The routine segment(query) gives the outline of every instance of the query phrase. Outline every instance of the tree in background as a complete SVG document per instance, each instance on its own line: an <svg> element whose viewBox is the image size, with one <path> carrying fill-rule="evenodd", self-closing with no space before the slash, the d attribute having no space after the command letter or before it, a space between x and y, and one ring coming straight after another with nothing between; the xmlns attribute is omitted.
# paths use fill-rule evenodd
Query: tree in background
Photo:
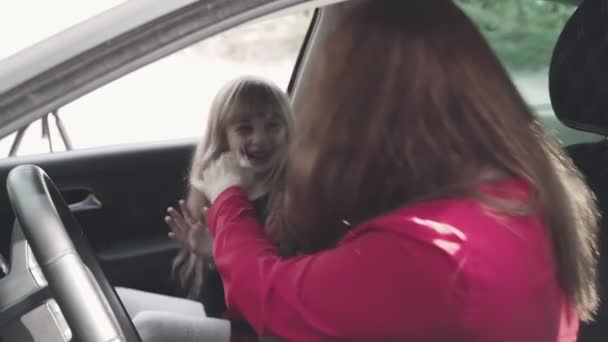
<svg viewBox="0 0 608 342"><path fill-rule="evenodd" d="M455 0L478 26L488 40L499 57L508 68L515 71L532 71L544 68L549 64L553 48L564 25L573 12L575 7L571 5L542 0Z"/></svg>
<svg viewBox="0 0 608 342"><path fill-rule="evenodd" d="M501 60L511 71L524 72L541 70L548 65L554 45L564 25L574 10L574 6L557 2L544 0L454 0L479 27ZM305 33L312 17L311 10L281 17L277 17L253 24L247 24L219 35L195 46L195 50L204 55L220 57L235 61L255 60L261 63L283 57L290 59L297 55Z"/></svg>
<svg viewBox="0 0 608 342"><path fill-rule="evenodd" d="M206 40L193 46L193 50L203 56L214 57L235 62L254 62L259 64L274 63L278 60L295 60L299 52L313 15L312 9L287 15L272 18L253 23L247 23Z"/></svg>

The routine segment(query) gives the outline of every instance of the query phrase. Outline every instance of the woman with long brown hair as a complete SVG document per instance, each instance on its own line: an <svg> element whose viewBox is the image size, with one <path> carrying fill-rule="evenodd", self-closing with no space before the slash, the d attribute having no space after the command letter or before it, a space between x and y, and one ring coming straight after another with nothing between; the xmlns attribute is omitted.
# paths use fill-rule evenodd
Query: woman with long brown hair
<svg viewBox="0 0 608 342"><path fill-rule="evenodd" d="M225 284L228 309L243 315L261 335L273 335L293 341L575 341L579 319L591 319L597 305L595 232L598 223L593 197L568 158L563 155L532 114L479 31L451 0L370 0L359 3L328 38L316 63L303 106L295 108L296 122L287 165L286 190L281 208L272 213L274 238L293 257L285 258L261 230L247 196L247 175L233 155L224 156L206 170L202 190L212 202L206 219L214 240L214 259Z"/></svg>

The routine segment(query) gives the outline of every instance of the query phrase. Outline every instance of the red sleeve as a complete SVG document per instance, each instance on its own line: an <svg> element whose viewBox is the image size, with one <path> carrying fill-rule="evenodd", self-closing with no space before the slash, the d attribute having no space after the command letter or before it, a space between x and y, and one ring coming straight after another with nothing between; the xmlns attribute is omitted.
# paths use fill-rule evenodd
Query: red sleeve
<svg viewBox="0 0 608 342"><path fill-rule="evenodd" d="M228 307L244 316L260 336L276 336L292 341L339 341L400 340L404 337L415 338L420 331L447 329L457 316L453 297L456 267L449 258L426 245L410 241L401 241L400 236L386 230L370 228L357 229L336 248L316 254L287 259L280 258L275 247L268 241L255 217L254 208L239 187L226 190L215 202L208 213L208 225L214 235L214 256L216 265L223 279ZM440 325L444 316L446 326ZM416 261L416 257L421 257L424 262Z"/></svg>

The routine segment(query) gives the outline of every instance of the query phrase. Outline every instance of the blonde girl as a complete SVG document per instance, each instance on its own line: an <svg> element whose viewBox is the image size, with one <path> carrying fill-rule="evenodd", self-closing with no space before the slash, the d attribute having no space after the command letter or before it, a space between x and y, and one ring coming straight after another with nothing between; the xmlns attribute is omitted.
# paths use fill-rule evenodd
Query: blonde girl
<svg viewBox="0 0 608 342"><path fill-rule="evenodd" d="M155 341L170 337L177 341L188 341L190 336L222 340L230 327L227 321L214 320L206 316L220 316L225 309L223 287L220 279L214 269L211 254L211 238L204 224L203 209L210 203L200 190L203 171L223 154L230 151L237 152L249 169L253 179L249 194L257 210L258 218L262 223L266 221L269 207L280 191L283 160L293 121L293 115L287 96L276 86L262 79L251 77L241 77L226 84L214 98L209 114L205 132L193 155L189 177L187 197L179 202L179 208L169 208L165 220L170 228L169 236L183 245L174 262L174 274L190 300L159 295L131 289L117 288L118 292L144 342Z"/></svg>

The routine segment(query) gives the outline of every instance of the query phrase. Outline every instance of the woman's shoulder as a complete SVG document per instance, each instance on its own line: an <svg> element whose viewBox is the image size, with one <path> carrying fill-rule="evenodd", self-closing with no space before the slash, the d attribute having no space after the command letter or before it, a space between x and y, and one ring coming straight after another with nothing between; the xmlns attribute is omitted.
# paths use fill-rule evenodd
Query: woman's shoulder
<svg viewBox="0 0 608 342"><path fill-rule="evenodd" d="M498 241L536 231L541 238L543 229L539 219L534 215L521 216L513 215L493 209L482 200L469 196L455 198L432 200L404 206L368 221L352 230L354 234L358 235L356 231L364 232L372 230L386 232L392 236L441 249L453 256L459 252L463 252L470 245L485 244L490 243L494 240ZM527 194L527 187L520 181L507 181L496 184L479 187L483 193L506 195L520 199ZM530 225L539 228L530 230Z"/></svg>
<svg viewBox="0 0 608 342"><path fill-rule="evenodd" d="M467 222L482 215L480 208L468 200L452 199L432 201L406 206L377 217L353 229L353 235L358 235L357 232L373 231L387 235L407 243L409 248L417 246L425 248L429 246L443 251L452 257L457 252L462 250L468 239Z"/></svg>
<svg viewBox="0 0 608 342"><path fill-rule="evenodd" d="M517 200L526 206L530 193L529 189L525 182L517 180L506 180L500 182L481 184L476 189L476 195L466 195L420 202L400 207L370 221L373 224L381 224L385 222L392 224L395 219L402 222L408 222L415 225L419 225L430 220L435 220L446 223L475 223L481 221L485 223L496 221L500 224L504 223L504 218L510 216L506 211L501 215L500 203L493 209L494 199L504 199L507 204Z"/></svg>

